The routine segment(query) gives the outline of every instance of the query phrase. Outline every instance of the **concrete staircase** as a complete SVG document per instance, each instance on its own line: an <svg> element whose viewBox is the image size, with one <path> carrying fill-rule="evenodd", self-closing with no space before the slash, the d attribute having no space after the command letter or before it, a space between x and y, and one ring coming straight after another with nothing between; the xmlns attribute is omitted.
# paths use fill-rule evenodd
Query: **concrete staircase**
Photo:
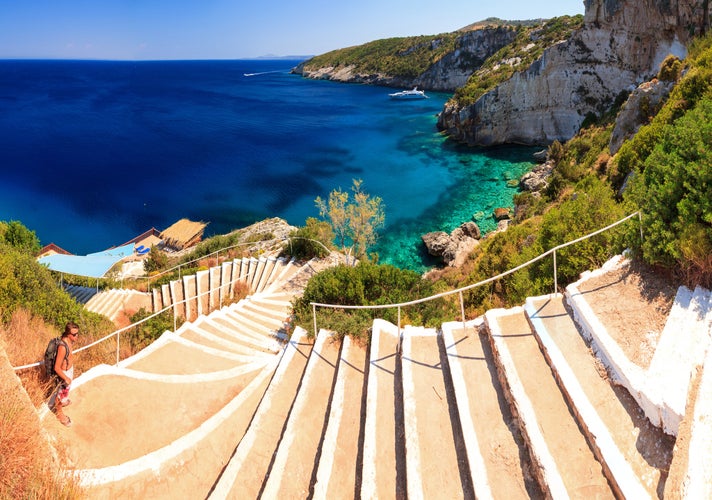
<svg viewBox="0 0 712 500"><path fill-rule="evenodd" d="M650 423L634 396L615 383L577 326L571 298L558 295L529 298L521 308L491 310L476 321L446 323L440 328L398 327L382 320L374 320L370 346L360 346L348 338L339 343L324 329L312 340L298 327L287 341L282 329L295 288L286 284L303 270L283 264L242 260L236 273L253 271L254 295L185 324L177 332L167 332L148 348L117 366L94 368L75 381L69 413L76 425L67 431L52 419L43 420L51 436L58 440L67 435L68 459L93 499L128 495L154 499L184 496L215 499L236 498L661 498L675 441ZM262 278L265 272L282 278ZM235 267L224 271L234 277Z"/></svg>
<svg viewBox="0 0 712 500"><path fill-rule="evenodd" d="M236 286L246 286L249 294L258 294L268 290L277 282L285 281L297 269L293 262L282 258L266 257L255 258L251 257L231 260L206 270L199 271L193 275L188 275L153 289L151 293L153 311L156 312L171 306L175 307L177 314L190 321L221 307L234 298Z"/></svg>
<svg viewBox="0 0 712 500"><path fill-rule="evenodd" d="M77 285L66 285L64 289L74 300L80 304L84 305L95 295L100 292L96 288Z"/></svg>
<svg viewBox="0 0 712 500"><path fill-rule="evenodd" d="M118 318L121 312L130 309L134 312L141 308L150 309L152 306L149 294L135 290L125 289L112 289L99 291L95 288L75 285L68 285L64 290L79 303L83 304L85 309L105 316L114 322Z"/></svg>

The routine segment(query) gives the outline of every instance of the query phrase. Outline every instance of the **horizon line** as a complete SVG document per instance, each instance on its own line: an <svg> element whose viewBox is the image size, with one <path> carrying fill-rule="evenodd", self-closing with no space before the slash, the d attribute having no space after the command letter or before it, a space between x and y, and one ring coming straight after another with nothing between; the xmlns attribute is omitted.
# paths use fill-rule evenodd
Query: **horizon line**
<svg viewBox="0 0 712 500"><path fill-rule="evenodd" d="M266 56L245 57L225 58L177 58L155 59L133 59L89 58L55 57L0 57L0 61L69 61L114 62L129 62L133 63L140 62L171 62L230 61L261 60L306 60L315 56L313 55L297 55L275 56L266 55Z"/></svg>

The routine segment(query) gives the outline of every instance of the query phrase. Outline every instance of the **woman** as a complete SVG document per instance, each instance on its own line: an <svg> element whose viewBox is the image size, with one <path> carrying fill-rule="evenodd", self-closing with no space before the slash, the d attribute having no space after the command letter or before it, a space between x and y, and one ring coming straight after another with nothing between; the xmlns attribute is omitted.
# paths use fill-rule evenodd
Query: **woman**
<svg viewBox="0 0 712 500"><path fill-rule="evenodd" d="M51 396L49 402L49 409L54 412L61 423L66 426L71 426L72 422L70 418L63 413L63 407L68 406L71 402L68 397L70 386L74 376L73 369L73 357L72 346L78 335L79 331L79 327L73 322L68 322L61 337L61 341L57 347L57 353L54 368L56 387Z"/></svg>

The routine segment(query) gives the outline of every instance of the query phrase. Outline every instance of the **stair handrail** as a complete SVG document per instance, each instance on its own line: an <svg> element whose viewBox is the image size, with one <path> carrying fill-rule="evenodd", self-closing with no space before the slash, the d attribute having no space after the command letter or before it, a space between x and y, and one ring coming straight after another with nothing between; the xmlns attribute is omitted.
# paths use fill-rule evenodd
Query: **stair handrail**
<svg viewBox="0 0 712 500"><path fill-rule="evenodd" d="M151 280L158 278L166 274L173 272L177 269L179 280L181 277L180 271L182 267L204 259L208 259L215 255L219 266L219 258L220 252L228 251L237 247L242 246L254 245L257 243L264 243L269 244L281 241L284 241L284 238L273 238L266 240L261 240L258 242L242 242L230 246L224 247L210 253L179 264L155 274L147 276L128 277L127 279L141 280L146 279L148 283L148 288L150 288Z"/></svg>
<svg viewBox="0 0 712 500"><path fill-rule="evenodd" d="M336 309L371 309L369 310L398 308L398 332L400 337L401 327L401 309L407 306L414 305L456 294L459 294L460 309L463 327L466 321L464 306L463 292L476 288L500 279L520 270L548 256L553 254L554 294L558 288L558 282L556 256L556 251L605 232L623 223L636 216L639 218L641 240L643 239L642 222L642 216L639 210L619 220L598 230L552 248L536 257L526 262L499 274L476 283L423 298L405 302L388 304L370 305L346 305L311 302L315 337L318 333L316 311L317 307Z"/></svg>
<svg viewBox="0 0 712 500"><path fill-rule="evenodd" d="M402 307L419 304L458 293L463 325L466 321L464 309L463 291L464 292L500 279L526 267L552 254L554 258L554 293L558 287L557 276L556 251L592 237L609 230L638 215L640 223L640 236L643 240L642 221L641 211L637 211L620 220L596 231L557 246L524 263L504 272L476 283L423 298L400 303L373 305L347 305L310 302L313 308L314 334L318 335L316 308L319 307L337 309L377 309L398 308L398 324L399 336L401 329L401 311ZM177 319L176 306L198 298L212 292L209 290L195 296L172 304L135 323L119 329L91 343L76 350L76 354L117 335L116 359L119 363L119 334L144 322L164 312L170 308L174 308L174 330L175 332ZM35 363L14 367L14 372L42 365L41 361ZM248 276L232 280L227 284L230 286ZM233 248L241 244L237 244L220 250ZM264 240L270 242L285 239ZM194 260L205 258L204 256ZM219 252L219 250L208 255Z"/></svg>
<svg viewBox="0 0 712 500"><path fill-rule="evenodd" d="M73 350L74 353L79 353L97 345L115 336L117 337L116 348L116 364L120 363L120 334L145 322L165 312L169 309L173 308L173 331L177 330L177 307L190 301L197 300L205 295L214 293L214 290L208 290L193 297L185 298L166 307L136 322L124 327L120 328L89 344ZM12 369L16 372L42 365L43 361L33 363L14 367ZM226 284L221 284L219 288L226 286L231 287L236 283L250 277L251 273L248 273L243 276L239 276Z"/></svg>

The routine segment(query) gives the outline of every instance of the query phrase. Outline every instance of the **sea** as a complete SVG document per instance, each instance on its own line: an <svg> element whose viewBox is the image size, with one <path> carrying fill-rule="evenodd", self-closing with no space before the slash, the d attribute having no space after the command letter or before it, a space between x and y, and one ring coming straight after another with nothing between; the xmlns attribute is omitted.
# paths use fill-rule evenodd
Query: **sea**
<svg viewBox="0 0 712 500"><path fill-rule="evenodd" d="M43 244L54 243L79 256L119 245L153 227L162 230L182 218L209 223L204 236L226 233L269 217L282 217L295 226L303 226L308 217L320 217L314 199L327 198L333 189L350 190L354 179L362 180L362 190L383 200L385 223L375 249L380 262L421 272L437 264L427 253L420 238L427 231L449 231L473 219L485 233L494 229L493 209L511 206L518 178L532 167L531 147L471 148L457 143L436 130L437 115L451 94L428 92L429 99L400 101L389 99L390 88L307 79L290 72L299 60L139 61L1 60L0 70L0 220L18 220L35 232Z"/></svg>

